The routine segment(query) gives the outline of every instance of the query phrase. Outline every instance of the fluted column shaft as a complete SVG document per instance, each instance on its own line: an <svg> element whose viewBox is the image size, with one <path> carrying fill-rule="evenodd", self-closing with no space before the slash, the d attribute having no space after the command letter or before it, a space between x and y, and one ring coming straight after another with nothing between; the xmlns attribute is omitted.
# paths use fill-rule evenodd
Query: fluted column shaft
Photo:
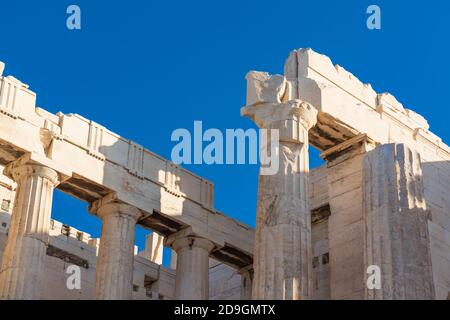
<svg viewBox="0 0 450 320"><path fill-rule="evenodd" d="M95 299L104 300L130 300L132 297L134 252L135 230L135 225L142 213L136 208L129 205L118 203L108 203L100 207L97 213L102 219L102 230L96 268L95 283Z"/></svg>
<svg viewBox="0 0 450 320"><path fill-rule="evenodd" d="M172 248L176 251L177 255L176 280L175 295L175 299L184 300L207 300L209 297L209 255L214 247L213 243L206 239L195 237L187 236L174 241Z"/></svg>
<svg viewBox="0 0 450 320"><path fill-rule="evenodd" d="M308 131L303 127L301 133L304 139L302 143L296 143L280 141L279 170L275 175L268 176L264 175L259 175L256 238L256 246L254 266L255 272L253 295L253 299L273 299L294 300L306 298L309 292L310 266L310 217L306 197L308 193L307 175L308 169Z"/></svg>
<svg viewBox="0 0 450 320"><path fill-rule="evenodd" d="M367 154L364 163L363 194L364 211L365 257L366 271L369 266L377 266L381 273L381 288L372 288L366 287L366 299L415 299L434 299L434 289L431 263L430 242L428 230L428 221L430 217L430 213L427 209L424 192L420 155L403 144L386 144L378 147Z"/></svg>
<svg viewBox="0 0 450 320"><path fill-rule="evenodd" d="M0 274L0 294L2 299L41 299L43 291L43 278L45 274L45 261L52 204L53 190L59 182L57 172L47 167L31 164L13 164L7 168L8 174L17 184L17 189L8 236L2 262Z"/></svg>
<svg viewBox="0 0 450 320"><path fill-rule="evenodd" d="M253 299L299 300L298 299L309 299L312 276L311 255L311 227L310 214L307 201L308 189L309 156L308 151L308 130L315 124L317 112L308 105L295 102L275 106L276 110L280 110L285 117L268 123L267 128L279 130L279 169L274 175L265 175L260 172L258 184L258 197L255 242L254 261L254 274L252 295Z"/></svg>

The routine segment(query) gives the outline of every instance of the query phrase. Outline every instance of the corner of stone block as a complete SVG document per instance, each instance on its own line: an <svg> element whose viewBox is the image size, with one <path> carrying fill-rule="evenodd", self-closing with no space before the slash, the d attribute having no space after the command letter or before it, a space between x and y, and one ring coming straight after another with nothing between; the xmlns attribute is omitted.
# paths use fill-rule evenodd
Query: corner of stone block
<svg viewBox="0 0 450 320"><path fill-rule="evenodd" d="M252 70L246 73L245 79L248 81L250 79L254 79L262 81L266 80L270 77L269 73L260 71Z"/></svg>
<svg viewBox="0 0 450 320"><path fill-rule="evenodd" d="M406 112L404 108L402 103L401 103L391 94L387 92L382 92L384 93L378 94L378 99L379 103L387 102L392 108L402 113L406 114Z"/></svg>

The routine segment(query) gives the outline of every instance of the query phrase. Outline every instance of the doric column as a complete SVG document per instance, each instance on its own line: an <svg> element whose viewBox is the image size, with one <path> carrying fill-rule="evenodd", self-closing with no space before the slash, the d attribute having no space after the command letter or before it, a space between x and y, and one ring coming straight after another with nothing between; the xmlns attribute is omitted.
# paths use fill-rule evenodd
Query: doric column
<svg viewBox="0 0 450 320"><path fill-rule="evenodd" d="M311 265L311 226L309 209L307 204L309 163L308 148L308 131L317 121L317 110L301 100L281 101L288 97L286 80L280 76L269 76L264 73L251 72L248 76L247 105L240 112L251 119L262 129L278 130L279 141L274 141L273 136L274 132L270 131L271 138L267 146L262 146L263 150L271 150L271 166L278 161L278 171L269 173L261 168L259 176L254 259L253 299L281 299L290 300L305 299L309 297L312 278ZM273 143L279 143L279 148L273 148Z"/></svg>
<svg viewBox="0 0 450 320"><path fill-rule="evenodd" d="M0 293L2 299L41 299L43 291L43 278L45 274L45 259L48 242L48 235L52 204L53 191L59 181L57 172L47 167L34 164L24 164L19 161L9 165L5 170L5 174L14 180L17 184L17 189L8 236L2 262L0 274Z"/></svg>
<svg viewBox="0 0 450 320"><path fill-rule="evenodd" d="M378 266L380 272L381 288L366 288L366 299L434 299L434 292L428 226L429 214L425 200L420 157L418 153L409 149L403 144L386 144L378 147L367 154L364 163L363 192L365 236L365 267L373 266L367 276L371 276Z"/></svg>
<svg viewBox="0 0 450 320"><path fill-rule="evenodd" d="M172 248L177 252L176 280L175 293L175 299L182 300L207 300L209 297L209 253L213 250L214 246L212 242L206 239L193 236L187 236L176 239L172 244Z"/></svg>
<svg viewBox="0 0 450 320"><path fill-rule="evenodd" d="M98 206L97 213L102 220L102 229L100 241L99 253L97 259L95 281L95 299L104 300L130 300L132 297L134 250L135 230L136 223L141 216L141 211L132 206L121 203L111 202Z"/></svg>
<svg viewBox="0 0 450 320"><path fill-rule="evenodd" d="M245 268L238 271L241 276L241 300L251 300L252 296L252 292L253 274L253 269Z"/></svg>

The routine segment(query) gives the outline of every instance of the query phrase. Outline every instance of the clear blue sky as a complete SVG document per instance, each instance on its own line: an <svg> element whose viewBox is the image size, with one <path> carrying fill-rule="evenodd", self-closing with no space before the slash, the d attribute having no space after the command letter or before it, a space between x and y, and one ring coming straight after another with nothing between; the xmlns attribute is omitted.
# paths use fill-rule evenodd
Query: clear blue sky
<svg viewBox="0 0 450 320"><path fill-rule="evenodd" d="M284 61L291 49L309 47L329 56L364 82L370 82L377 92L389 91L408 108L415 110L427 118L434 133L449 141L448 121L450 117L448 91L450 68L450 2L442 0L416 1L368 1L362 0L328 1L104 1L4 1L0 7L0 60L6 63L6 72L29 84L38 96L38 105L52 112L77 113L93 120L167 158L174 144L169 139L175 128L192 128L194 120L202 120L204 128L251 128L254 124L240 116L239 110L245 103L245 75L250 69L282 74ZM215 207L231 216L254 226L257 184L257 166L191 166L187 168L215 182ZM100 222L87 213L86 205L56 192L53 218L99 236ZM70 32L66 27L66 8L71 4L79 5L82 12L82 30ZM366 9L371 3L381 6L382 30L369 31L366 27ZM142 247L145 231L139 230L136 242Z"/></svg>

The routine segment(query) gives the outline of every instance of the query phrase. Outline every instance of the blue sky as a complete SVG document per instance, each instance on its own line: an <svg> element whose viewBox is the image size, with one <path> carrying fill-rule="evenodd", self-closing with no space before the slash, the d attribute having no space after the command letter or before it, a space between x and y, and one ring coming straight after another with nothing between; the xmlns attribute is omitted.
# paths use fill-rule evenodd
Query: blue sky
<svg viewBox="0 0 450 320"><path fill-rule="evenodd" d="M370 82L377 92L389 91L406 107L414 110L427 118L434 133L449 141L448 121L450 114L448 91L450 68L450 2L442 0L416 1L412 2L396 0L382 1L349 0L337 1L135 1L56 1L4 1L0 6L0 60L6 63L5 73L13 75L27 83L38 96L38 105L52 112L77 113L95 121L169 159L174 143L169 140L175 128L192 128L194 120L202 120L204 128L254 128L250 120L240 117L240 109L245 103L245 75L250 69L282 74L284 61L291 49L309 47L329 56L364 82ZM255 218L258 169L256 165L226 166L190 165L188 169L214 182L216 208L253 226ZM53 217L96 236L100 234L100 221L87 213L85 204L57 192L55 196ZM66 8L71 4L79 5L82 13L82 30L70 31L66 28ZM372 3L381 7L382 30L366 29L366 9ZM145 231L137 230L137 243L142 247ZM317 165L317 152L313 152L312 166Z"/></svg>

